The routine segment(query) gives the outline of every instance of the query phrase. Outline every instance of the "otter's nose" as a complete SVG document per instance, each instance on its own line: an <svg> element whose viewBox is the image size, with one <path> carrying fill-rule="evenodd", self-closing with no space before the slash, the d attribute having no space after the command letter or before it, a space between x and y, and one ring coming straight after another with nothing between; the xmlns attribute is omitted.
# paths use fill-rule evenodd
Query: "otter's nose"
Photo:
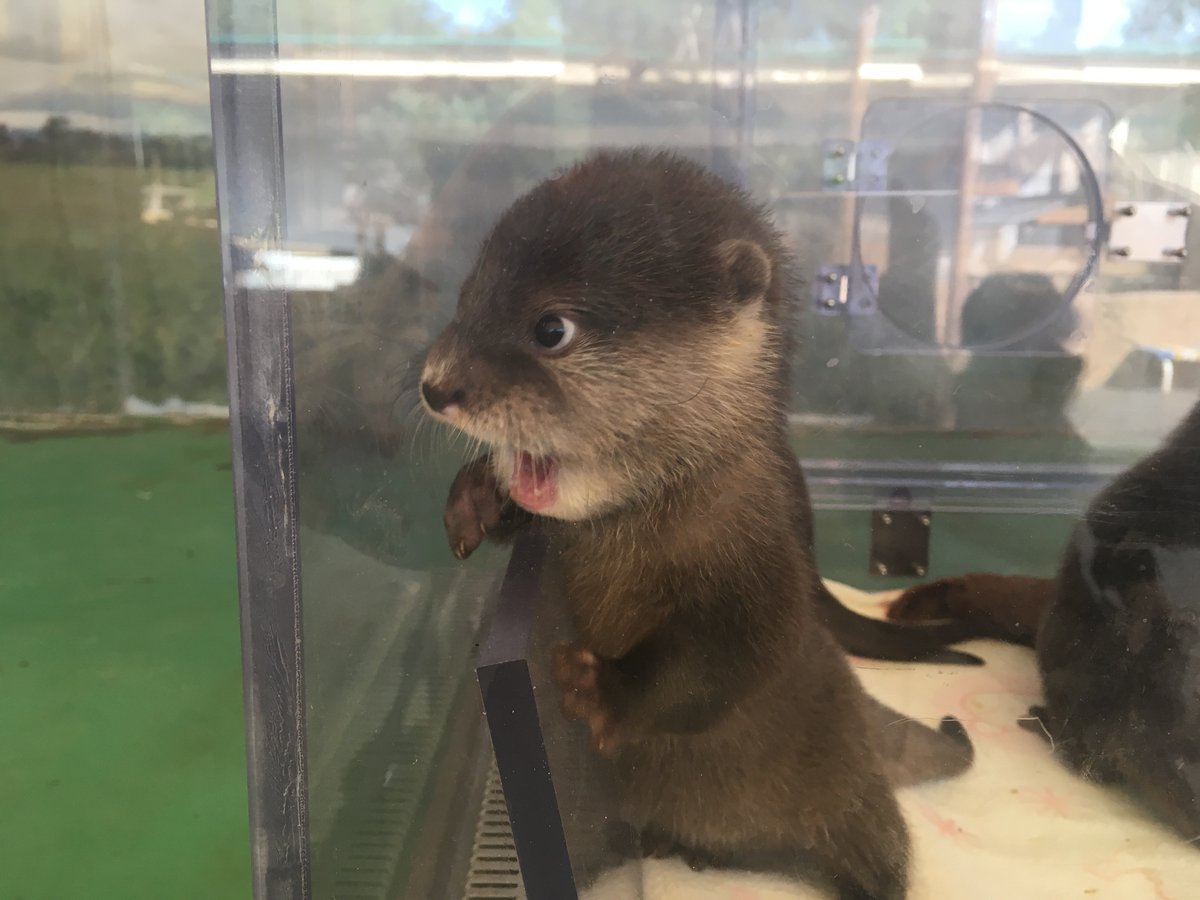
<svg viewBox="0 0 1200 900"><path fill-rule="evenodd" d="M437 413L448 416L452 415L457 412L465 400L465 392L461 389L451 389L436 385L428 381L423 381L420 388L423 398L430 409Z"/></svg>

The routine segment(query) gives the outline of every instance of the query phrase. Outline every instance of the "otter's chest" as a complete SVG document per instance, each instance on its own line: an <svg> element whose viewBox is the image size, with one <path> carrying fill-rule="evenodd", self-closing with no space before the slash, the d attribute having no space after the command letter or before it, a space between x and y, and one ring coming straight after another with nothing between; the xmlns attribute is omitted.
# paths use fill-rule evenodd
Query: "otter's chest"
<svg viewBox="0 0 1200 900"><path fill-rule="evenodd" d="M560 540L551 548L557 582L570 610L577 639L592 651L605 658L620 658L664 623L675 603L676 581L668 566L641 552L612 547L604 543L586 543Z"/></svg>

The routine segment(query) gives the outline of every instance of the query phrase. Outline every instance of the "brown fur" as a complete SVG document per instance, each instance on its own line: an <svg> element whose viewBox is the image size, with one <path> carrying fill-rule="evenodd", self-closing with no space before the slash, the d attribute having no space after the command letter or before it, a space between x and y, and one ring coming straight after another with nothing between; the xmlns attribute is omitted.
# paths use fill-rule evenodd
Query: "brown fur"
<svg viewBox="0 0 1200 900"><path fill-rule="evenodd" d="M787 322L794 293L787 253L763 212L739 192L701 168L669 154L600 154L519 199L496 225L464 286L456 317L429 354L424 377L431 410L493 449L459 476L447 507L447 527L455 552L465 557L485 535L499 539L532 522L550 534L553 564L575 623L575 640L558 648L554 664L566 714L589 724L596 750L612 759L630 818L645 827L647 852L679 852L695 865L739 866L828 878L842 897L900 898L907 890L908 838L889 775L906 782L956 773L970 765L971 747L956 722L939 733L907 720L889 736L888 748L922 757L911 766L881 756L880 719L904 719L867 697L817 611L820 596L804 482L786 440ZM518 508L506 494L516 452L552 457L559 463L560 500L537 517ZM540 349L532 339L533 324L549 312L578 323L577 339L562 352ZM457 411L442 415L451 396Z"/></svg>

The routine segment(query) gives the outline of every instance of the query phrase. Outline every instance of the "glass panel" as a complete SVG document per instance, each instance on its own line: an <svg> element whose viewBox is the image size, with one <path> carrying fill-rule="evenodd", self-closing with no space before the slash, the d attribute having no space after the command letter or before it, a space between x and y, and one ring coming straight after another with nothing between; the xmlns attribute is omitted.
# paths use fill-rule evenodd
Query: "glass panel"
<svg viewBox="0 0 1200 900"><path fill-rule="evenodd" d="M0 897L88 897L245 896L249 876L245 755L230 476L225 357L203 6L193 0L0 0L0 559L0 871Z"/></svg>
<svg viewBox="0 0 1200 900"><path fill-rule="evenodd" d="M6 187L11 233L0 245L6 270L3 334L8 343L0 354L0 406L8 410L152 413L164 404L224 404L225 376L218 280L208 111L200 11L159 6L149 18L139 16L134 3L23 3L9 0L0 19L0 68L3 120L0 124L0 165L21 183ZM39 229L16 228L28 215L43 223Z"/></svg>
<svg viewBox="0 0 1200 900"><path fill-rule="evenodd" d="M315 896L469 896L497 790L472 667L484 659L483 690L512 675L513 706L486 710L510 810L533 808L503 758L518 746L495 720L526 700L541 719L532 752L545 750L575 876L592 877L582 846L605 835L589 804L631 799L606 783L580 729L563 727L549 646L572 630L562 593L544 582L536 602L515 563L509 593L497 600L507 549L487 544L465 564L454 561L442 523L449 485L480 444L433 422L419 400L420 377L428 349L454 320L459 294L493 224L520 195L598 147L669 147L745 187L768 208L800 273L786 435L809 475L819 568L850 607L880 615L887 597L864 593L972 571L1048 577L1058 568L1079 515L1105 484L1161 443L1193 405L1200 381L1194 236L1188 225L1194 193L1195 18L1184 6L1080 2L710 3L359 3L353 9L289 0L269 4L222 0L210 20L215 95L232 151L221 172L234 333L244 385L263 368L284 390L242 416L262 415L296 469L269 473L299 521L294 544L282 543L303 613L276 583L270 613L304 635L283 679L299 695L295 778L308 802L287 814L304 837L300 862ZM1103 809L1146 848L1152 827L1049 760L1016 719L1040 697L1033 663L975 644L987 666L904 669L854 660L862 682L911 721L957 715L978 747L971 775L901 796L912 830L934 842L973 832L1005 846L996 878L1008 896L1034 896L1042 867L997 808L1003 795L1026 831L1064 826L1065 808ZM1068 893L1125 877L1076 832L1053 873ZM684 857L718 863L695 883L729 886L735 864L778 870L781 864L707 849ZM1160 884L1194 871L1185 855L1146 861ZM823 606L829 625L850 651L845 614ZM797 487L801 566L811 525ZM626 863L640 878L679 862ZM731 835L751 812L703 809L729 818ZM962 895L951 872L931 896ZM526 885L546 873L525 854ZM687 523L681 541L703 534L703 523ZM677 857L681 848L663 840L651 848ZM512 842L528 835L514 812ZM699 748L693 770L713 763ZM284 535L291 521L262 524Z"/></svg>

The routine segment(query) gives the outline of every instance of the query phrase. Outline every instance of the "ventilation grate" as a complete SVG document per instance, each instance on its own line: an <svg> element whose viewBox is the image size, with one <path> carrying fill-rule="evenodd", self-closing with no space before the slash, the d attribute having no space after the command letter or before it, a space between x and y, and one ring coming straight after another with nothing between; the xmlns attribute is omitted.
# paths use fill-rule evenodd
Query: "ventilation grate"
<svg viewBox="0 0 1200 900"><path fill-rule="evenodd" d="M489 769L472 851L464 900L526 900L502 789L494 760Z"/></svg>
<svg viewBox="0 0 1200 900"><path fill-rule="evenodd" d="M377 753L360 763L363 769L379 778L369 795L356 799L352 825L337 856L333 877L334 895L340 900L386 900L414 826L420 822L420 811L444 723L431 714L432 709L449 707L449 690L445 685L422 682L415 686L409 700L409 707L399 722L383 727L387 754ZM372 702L364 703L366 716L374 713L379 721L387 722L384 710L370 710Z"/></svg>

